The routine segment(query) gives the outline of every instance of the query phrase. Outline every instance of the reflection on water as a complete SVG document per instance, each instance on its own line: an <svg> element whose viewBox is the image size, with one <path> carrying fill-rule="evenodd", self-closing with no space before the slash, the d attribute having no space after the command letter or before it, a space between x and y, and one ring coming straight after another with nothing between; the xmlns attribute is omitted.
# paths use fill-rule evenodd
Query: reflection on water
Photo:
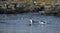
<svg viewBox="0 0 60 33"><path fill-rule="evenodd" d="M10 14L0 14L0 33L60 33L60 17L56 16L44 16L40 15L37 13L26 13L22 14L14 14L16 15ZM29 26L29 18L31 18L35 21L38 23L32 24L32 26ZM47 22L47 24L43 25L39 24L40 19L41 20L43 20Z"/></svg>

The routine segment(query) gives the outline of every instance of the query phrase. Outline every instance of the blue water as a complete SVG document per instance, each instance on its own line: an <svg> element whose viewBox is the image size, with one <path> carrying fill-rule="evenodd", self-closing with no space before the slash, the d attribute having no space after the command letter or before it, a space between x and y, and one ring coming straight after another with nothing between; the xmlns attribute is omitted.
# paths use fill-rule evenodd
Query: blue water
<svg viewBox="0 0 60 33"><path fill-rule="evenodd" d="M60 33L60 17L58 16L49 16L41 15L38 13L24 13L22 14L0 14L0 33ZM32 18L35 22L36 20L36 23L30 26L29 25L29 19ZM43 20L48 24L42 25L38 23L38 22L42 20Z"/></svg>

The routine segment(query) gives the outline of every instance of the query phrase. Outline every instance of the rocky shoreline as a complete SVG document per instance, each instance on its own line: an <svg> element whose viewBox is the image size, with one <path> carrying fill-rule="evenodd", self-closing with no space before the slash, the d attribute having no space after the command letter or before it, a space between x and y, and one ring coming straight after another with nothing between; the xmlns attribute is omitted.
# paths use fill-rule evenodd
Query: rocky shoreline
<svg viewBox="0 0 60 33"><path fill-rule="evenodd" d="M44 10L44 6L40 6L30 5L20 5L18 8L17 5L13 5L15 6L12 6L10 9L9 6L7 6L4 8L0 7L0 14L7 14L14 13L12 14L16 13L20 13L29 12L36 12Z"/></svg>
<svg viewBox="0 0 60 33"><path fill-rule="evenodd" d="M45 12L41 14L55 15L60 15L60 5L47 6L34 5L21 4L20 6L19 6L15 4L13 6L12 4L10 8L7 4L5 7L5 8L0 6L0 14L18 14L23 13L34 12L38 12L43 11Z"/></svg>

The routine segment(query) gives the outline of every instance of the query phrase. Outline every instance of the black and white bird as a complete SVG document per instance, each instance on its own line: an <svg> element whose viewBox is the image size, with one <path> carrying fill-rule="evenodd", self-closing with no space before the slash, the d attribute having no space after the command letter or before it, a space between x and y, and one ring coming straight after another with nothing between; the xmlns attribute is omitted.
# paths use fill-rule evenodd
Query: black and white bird
<svg viewBox="0 0 60 33"><path fill-rule="evenodd" d="M46 22L42 20L38 22L43 25L44 24L46 24Z"/></svg>
<svg viewBox="0 0 60 33"><path fill-rule="evenodd" d="M29 25L30 25L34 24L34 20L30 19L29 21L30 21Z"/></svg>

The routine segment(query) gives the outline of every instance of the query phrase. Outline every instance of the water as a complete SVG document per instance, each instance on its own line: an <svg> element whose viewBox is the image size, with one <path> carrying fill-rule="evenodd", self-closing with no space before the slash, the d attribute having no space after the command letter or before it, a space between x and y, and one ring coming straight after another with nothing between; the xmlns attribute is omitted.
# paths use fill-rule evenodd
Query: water
<svg viewBox="0 0 60 33"><path fill-rule="evenodd" d="M39 13L25 13L21 14L14 14L16 15L10 14L0 14L0 33L60 33L60 17L58 16L47 16L39 15ZM37 23L36 23L31 26L29 26L29 20L31 17L34 21L38 22ZM48 24L42 25L38 23L40 21L43 20Z"/></svg>

